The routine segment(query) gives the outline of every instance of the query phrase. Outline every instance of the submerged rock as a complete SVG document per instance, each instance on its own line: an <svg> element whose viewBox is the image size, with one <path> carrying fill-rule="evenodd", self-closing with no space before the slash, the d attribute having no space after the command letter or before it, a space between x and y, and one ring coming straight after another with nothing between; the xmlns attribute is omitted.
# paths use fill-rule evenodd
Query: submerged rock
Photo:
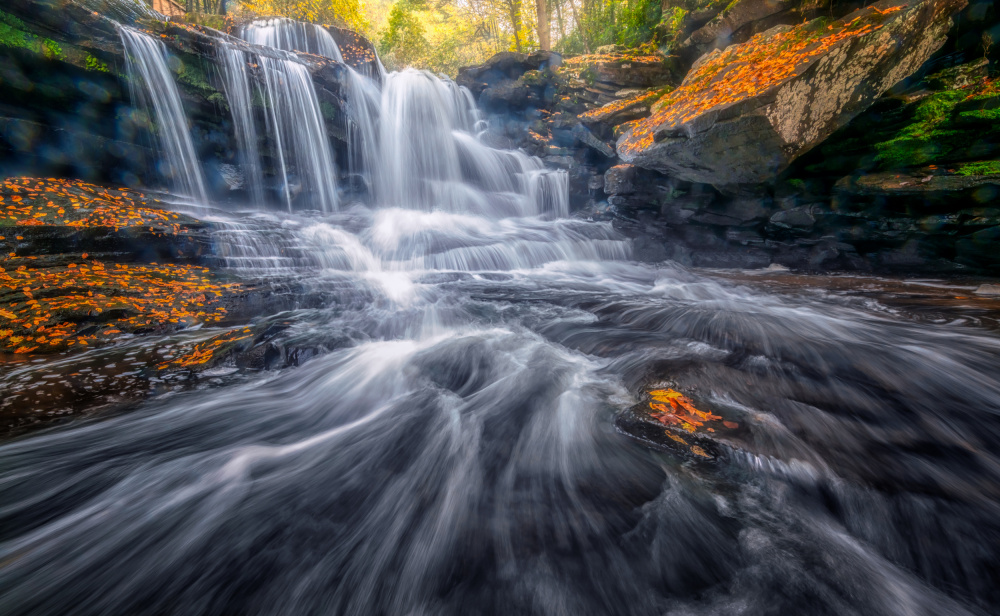
<svg viewBox="0 0 1000 616"><path fill-rule="evenodd" d="M965 0L915 0L900 6L889 0L883 0L827 26L820 19L797 27L778 27L756 36L746 43L715 51L698 61L679 88L655 103L651 117L637 122L618 140L617 151L623 161L668 173L681 179L724 187L771 182L790 162L819 143L867 107L894 84L916 71L945 41L951 16L965 5Z"/></svg>

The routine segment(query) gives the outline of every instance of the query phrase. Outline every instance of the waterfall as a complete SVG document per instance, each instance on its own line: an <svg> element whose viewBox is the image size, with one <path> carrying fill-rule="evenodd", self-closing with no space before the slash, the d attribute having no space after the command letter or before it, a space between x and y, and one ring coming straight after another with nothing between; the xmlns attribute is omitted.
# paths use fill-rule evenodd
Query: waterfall
<svg viewBox="0 0 1000 616"><path fill-rule="evenodd" d="M380 205L474 213L493 217L545 215L564 216L568 214L568 181L565 171L547 171L540 160L518 151L497 150L484 145L473 134L482 124L470 91L449 80L441 79L429 73L410 69L388 75L382 93L380 127L380 170L376 192Z"/></svg>
<svg viewBox="0 0 1000 616"><path fill-rule="evenodd" d="M167 66L165 45L148 35L122 25L118 30L126 53L126 68L129 78L133 101L144 105L150 110L163 156L160 165L160 173L172 181L177 192L193 197L203 203L207 202L205 184L192 141L187 121L173 76Z"/></svg>
<svg viewBox="0 0 1000 616"><path fill-rule="evenodd" d="M337 199L334 162L322 115L311 77L306 67L290 59L277 59L260 55L259 62L264 74L268 111L268 125L274 140L283 179L282 194L290 211L295 195L302 191L312 196L311 203L324 211L336 210Z"/></svg>
<svg viewBox="0 0 1000 616"><path fill-rule="evenodd" d="M320 26L284 18L276 18L267 20L255 21L243 28L240 37L253 44L294 52L303 52L321 56L343 63L343 57L337 44L329 32Z"/></svg>
<svg viewBox="0 0 1000 616"><path fill-rule="evenodd" d="M475 135L484 125L471 92L448 79L412 69L387 75L380 79L367 76L345 65L342 93L347 117L347 151L346 172L366 185L370 200L379 206L476 214L493 218L545 215L559 217L568 215L568 177L564 171L547 171L540 160L518 151L497 150L484 145ZM335 209L336 190L332 158L308 71L292 57L281 59L261 56L257 59L265 80L268 133L274 146L284 200L290 209L299 191L313 192L313 201L324 210ZM307 52L343 63L342 53L330 33L322 27L285 19L256 21L242 28L240 35L247 42L287 52ZM246 63L239 50L229 49L221 61L233 106L247 106L250 97ZM250 112L233 114L248 176L257 175L253 162L258 160ZM382 75L381 62L376 62L376 70Z"/></svg>
<svg viewBox="0 0 1000 616"><path fill-rule="evenodd" d="M345 96L348 106L348 131L349 151L348 172L367 178L369 187L375 182L374 177L377 173L378 147L378 130L377 121L380 95L376 79L380 81L384 78L384 69L376 53L375 59L377 75L363 75L347 65L347 86ZM242 28L241 38L251 43L291 52L298 51L321 56L343 64L344 60L338 45L329 32L321 26L280 18L256 21Z"/></svg>
<svg viewBox="0 0 1000 616"><path fill-rule="evenodd" d="M348 107L348 168L351 174L367 178L369 190L378 183L379 167L379 113L381 105L381 93L376 82L348 67L346 96Z"/></svg>
<svg viewBox="0 0 1000 616"><path fill-rule="evenodd" d="M231 112L238 144L240 161L243 167L243 174L252 204L258 207L264 205L263 175L258 144L258 135L254 120L252 104L252 92L247 74L246 56L243 51L220 41L217 47L218 57L222 70L224 88Z"/></svg>

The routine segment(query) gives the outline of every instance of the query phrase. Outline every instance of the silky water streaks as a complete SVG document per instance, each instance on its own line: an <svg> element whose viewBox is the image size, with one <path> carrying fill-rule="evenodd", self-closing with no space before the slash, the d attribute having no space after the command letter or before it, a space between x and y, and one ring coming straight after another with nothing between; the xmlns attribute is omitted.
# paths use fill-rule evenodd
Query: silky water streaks
<svg viewBox="0 0 1000 616"><path fill-rule="evenodd" d="M149 110L162 155L159 172L170 180L178 193L191 197L204 204L208 201L202 170L193 144L188 123L173 76L167 65L165 45L149 35L126 26L119 26L119 34L125 49L126 65L133 101Z"/></svg>

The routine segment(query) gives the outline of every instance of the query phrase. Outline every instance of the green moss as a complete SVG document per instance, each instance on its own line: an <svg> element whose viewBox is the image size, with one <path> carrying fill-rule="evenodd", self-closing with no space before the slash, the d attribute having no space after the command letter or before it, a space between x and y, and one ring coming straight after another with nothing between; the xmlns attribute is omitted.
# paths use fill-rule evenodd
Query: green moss
<svg viewBox="0 0 1000 616"><path fill-rule="evenodd" d="M178 83L195 92L209 101L221 105L228 105L227 100L208 80L205 70L197 56L184 56L179 62L176 71Z"/></svg>
<svg viewBox="0 0 1000 616"><path fill-rule="evenodd" d="M85 66L88 70L107 73L110 72L108 65L97 58L89 54L87 54L85 58Z"/></svg>
<svg viewBox="0 0 1000 616"><path fill-rule="evenodd" d="M984 109L982 110L973 110L960 112L958 115L959 119L969 122L986 123L1000 122L1000 109Z"/></svg>
<svg viewBox="0 0 1000 616"><path fill-rule="evenodd" d="M326 120L331 121L335 121L337 118L337 110L333 105L323 100L320 104L321 113Z"/></svg>
<svg viewBox="0 0 1000 616"><path fill-rule="evenodd" d="M65 55L60 45L53 40L36 36L28 31L28 26L21 20L0 10L0 46L26 49L52 59L65 59Z"/></svg>
<svg viewBox="0 0 1000 616"><path fill-rule="evenodd" d="M3 18L5 15L0 12L0 46L19 48L29 48L29 37L32 37L28 33L12 25Z"/></svg>
<svg viewBox="0 0 1000 616"><path fill-rule="evenodd" d="M964 94L958 91L946 91L929 96L919 103L912 122L896 134L892 139L876 144L877 158L883 165L893 167L918 165L933 162L944 157L962 142L963 132L950 126L950 121L955 105L963 99Z"/></svg>
<svg viewBox="0 0 1000 616"><path fill-rule="evenodd" d="M523 83L529 85L540 85L544 83L544 77L540 71L536 70L528 70L518 79Z"/></svg>
<svg viewBox="0 0 1000 616"><path fill-rule="evenodd" d="M984 161L962 164L958 169L958 173L965 176L978 175L996 175L1000 174L1000 160L995 160L991 161Z"/></svg>

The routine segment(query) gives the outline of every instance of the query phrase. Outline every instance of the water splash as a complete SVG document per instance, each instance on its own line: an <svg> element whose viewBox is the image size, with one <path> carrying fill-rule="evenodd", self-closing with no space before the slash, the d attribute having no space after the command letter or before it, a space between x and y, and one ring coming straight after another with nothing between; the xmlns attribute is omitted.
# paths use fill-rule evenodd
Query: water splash
<svg viewBox="0 0 1000 616"><path fill-rule="evenodd" d="M208 201L202 171L192 141L188 124L173 75L168 68L166 58L166 48L161 42L146 34L123 25L118 29L125 49L126 65L133 99L152 111L151 117L156 127L156 132L163 155L160 166L160 173L172 181L175 191L204 203Z"/></svg>

